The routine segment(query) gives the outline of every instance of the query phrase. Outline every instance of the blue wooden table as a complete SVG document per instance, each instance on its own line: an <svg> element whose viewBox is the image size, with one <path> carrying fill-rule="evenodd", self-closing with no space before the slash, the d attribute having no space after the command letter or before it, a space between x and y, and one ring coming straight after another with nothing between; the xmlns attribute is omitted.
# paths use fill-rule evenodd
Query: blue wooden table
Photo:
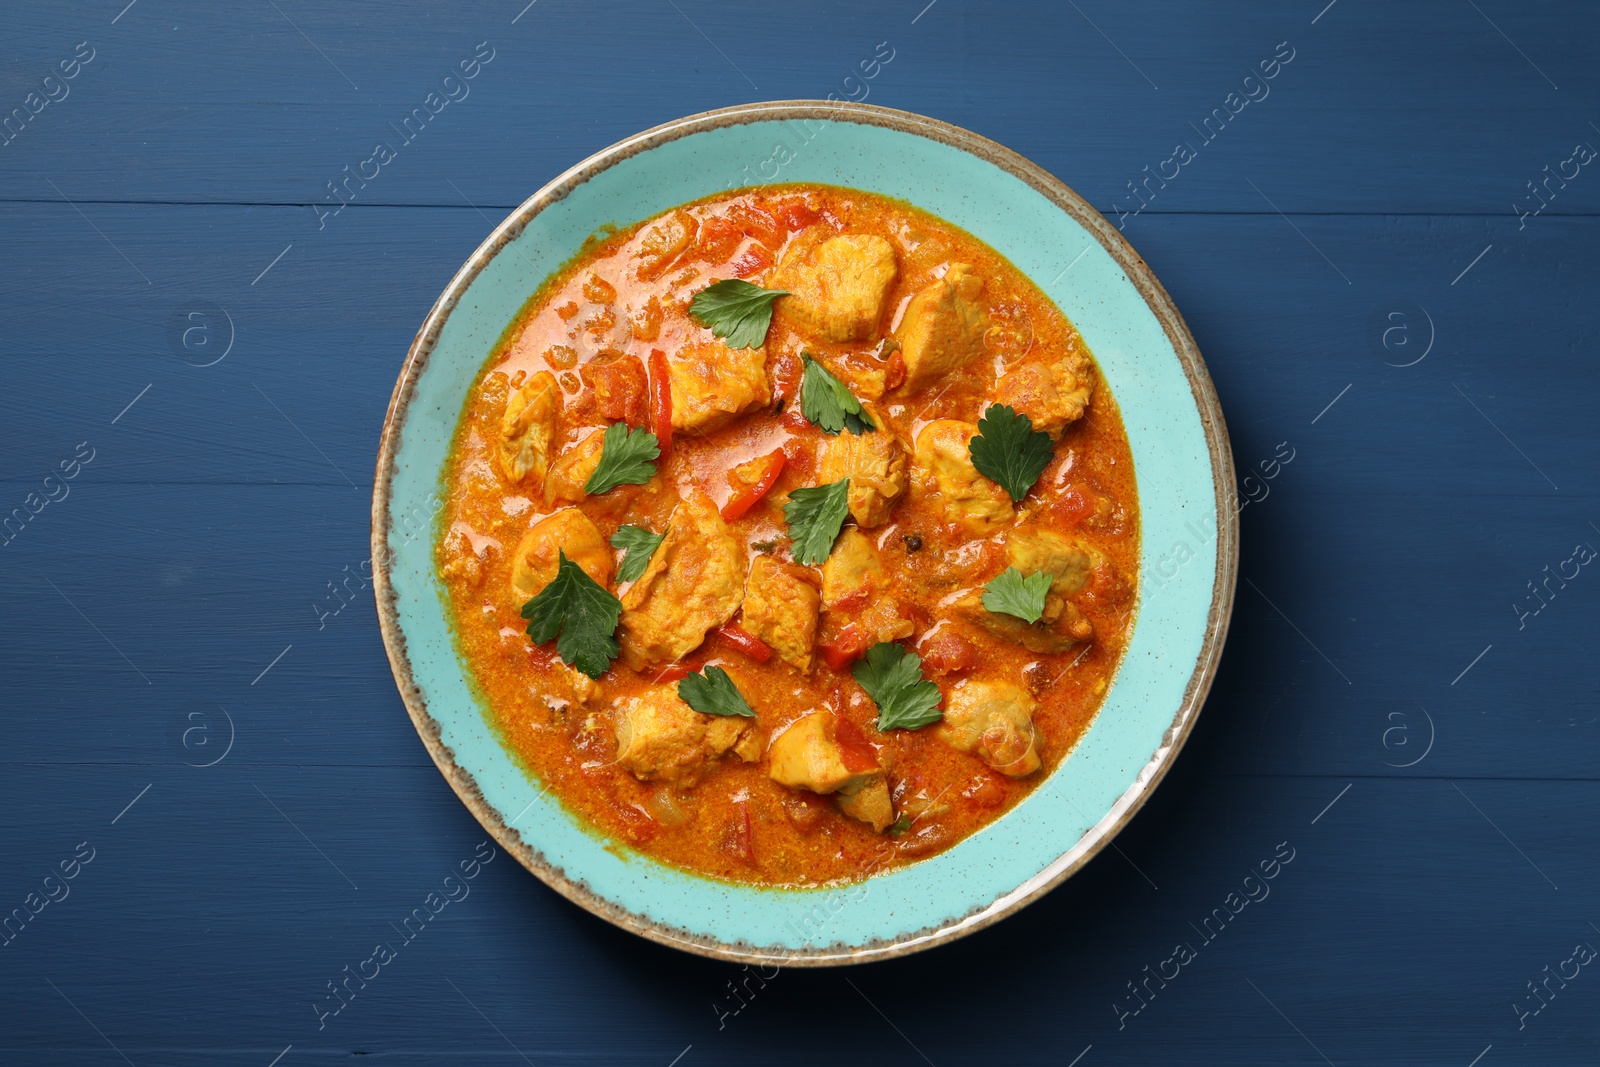
<svg viewBox="0 0 1600 1067"><path fill-rule="evenodd" d="M99 0L7 8L0 66L0 559L4 745L0 775L0 1060L8 1064L312 1064L360 1054L395 1063L706 1064L1593 1064L1600 1061L1599 775L1600 443L1595 285L1600 275L1600 14L1584 3L1493 0L981 4L971 0L730 4L696 0L313 4L303 0ZM1219 680L1177 768L1117 843L1060 890L986 933L904 960L847 971L752 973L652 946L577 910L497 853L427 759L392 685L365 576L372 463L391 386L418 322L458 265L511 207L574 161L645 126L728 103L834 94L929 114L997 139L1061 176L1117 222L1176 298L1216 378L1246 489L1240 595ZM397 925L466 862L471 888L405 941ZM404 945L372 981L346 981L379 941ZM382 142L396 148L377 178L333 192Z"/></svg>

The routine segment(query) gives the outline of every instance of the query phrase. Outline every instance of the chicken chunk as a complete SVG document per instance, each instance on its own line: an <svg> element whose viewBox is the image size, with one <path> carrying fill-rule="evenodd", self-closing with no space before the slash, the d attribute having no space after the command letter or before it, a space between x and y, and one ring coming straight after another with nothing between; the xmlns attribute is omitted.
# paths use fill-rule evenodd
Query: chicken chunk
<svg viewBox="0 0 1600 1067"><path fill-rule="evenodd" d="M880 589L886 584L886 577L877 548L870 539L856 528L848 527L841 532L832 551L822 565L822 601L831 608L857 592L867 589Z"/></svg>
<svg viewBox="0 0 1600 1067"><path fill-rule="evenodd" d="M1007 564L1025 573L1047 572L1053 576L1052 592L1065 597L1083 590L1094 569L1105 561L1103 554L1088 544L1055 531L1036 527L1022 527L1008 530L1004 538Z"/></svg>
<svg viewBox="0 0 1600 1067"><path fill-rule="evenodd" d="M887 521L894 502L904 493L908 482L908 459L905 447L891 429L886 414L876 404L863 404L865 415L876 429L872 433L856 434L846 431L825 441L818 476L819 483L826 484L849 478L848 502L851 515L862 528L876 527Z"/></svg>
<svg viewBox="0 0 1600 1067"><path fill-rule="evenodd" d="M820 596L816 588L793 571L770 556L760 555L753 561L745 586L742 621L745 629L774 649L781 659L805 673L809 673L819 616Z"/></svg>
<svg viewBox="0 0 1600 1067"><path fill-rule="evenodd" d="M975 754L993 769L1012 777L1023 777L1036 771L1041 765L1040 750L1044 739L1032 720L1039 706L1026 691L1008 682L967 680L952 690L936 735L943 742L960 751Z"/></svg>
<svg viewBox="0 0 1600 1067"><path fill-rule="evenodd" d="M834 735L834 722L829 712L811 712L793 723L769 744L769 776L781 785L823 794L837 794L839 806L847 815L867 823L880 832L891 824L895 817L885 775L870 748L863 745L842 746Z"/></svg>
<svg viewBox="0 0 1600 1067"><path fill-rule="evenodd" d="M1073 602L1054 592L1047 594L1043 614L1038 622L1030 623L1012 615L991 612L982 604L981 591L974 590L956 600L952 606L955 612L969 619L996 637L1019 644L1031 651L1039 653L1057 653L1066 651L1093 636L1092 625Z"/></svg>
<svg viewBox="0 0 1600 1067"><path fill-rule="evenodd" d="M1093 637L1093 626L1069 597L1085 589L1095 569L1105 563L1105 556L1096 548L1072 537L1034 526L1008 530L1004 537L1007 565L1027 574L1046 573L1053 579L1040 620L1030 624L1020 618L988 611L981 602L981 591L973 590L953 603L954 610L1001 639L1015 642L1036 653L1061 653Z"/></svg>
<svg viewBox="0 0 1600 1067"><path fill-rule="evenodd" d="M711 770L715 762L730 751L747 763L758 759L762 750L762 738L755 719L737 716L714 716L696 712L680 699L670 687L661 687L626 703L616 721L617 763L644 781L663 781L682 789L694 785Z"/></svg>
<svg viewBox="0 0 1600 1067"><path fill-rule="evenodd" d="M902 613L900 602L892 597L882 597L872 601L852 622L869 640L869 644L897 641L910 637L915 631L915 624Z"/></svg>
<svg viewBox="0 0 1600 1067"><path fill-rule="evenodd" d="M1003 374L996 383L993 398L995 403L1006 405L1029 417L1034 429L1048 433L1054 439L1058 439L1066 427L1081 418L1087 409L1094 387L1091 364L1086 355L1073 351L1054 363L1032 362Z"/></svg>
<svg viewBox="0 0 1600 1067"><path fill-rule="evenodd" d="M653 224L644 231L638 246L638 275L641 280L648 281L654 280L669 269L694 240L699 228L699 222L686 211L679 210Z"/></svg>
<svg viewBox="0 0 1600 1067"><path fill-rule="evenodd" d="M674 662L698 647L710 630L725 623L741 605L745 551L729 531L711 500L696 490L677 505L669 519L666 535L639 579L623 595L618 639L627 662L636 669L646 664Z"/></svg>
<svg viewBox="0 0 1600 1067"><path fill-rule="evenodd" d="M772 399L764 349L731 349L720 340L687 345L668 363L673 428L694 431L709 431L724 425L738 415L768 405Z"/></svg>
<svg viewBox="0 0 1600 1067"><path fill-rule="evenodd" d="M1012 501L1004 489L979 473L972 464L968 444L977 431L977 425L956 420L942 419L928 423L917 436L913 464L912 482L920 495L934 498L948 520L959 523L971 533L984 534L1011 520L1014 514Z"/></svg>
<svg viewBox="0 0 1600 1067"><path fill-rule="evenodd" d="M566 451L550 466L545 483L544 494L546 507L558 503L579 503L587 497L585 485L599 465L602 454L605 429L595 430L574 446Z"/></svg>
<svg viewBox="0 0 1600 1067"><path fill-rule="evenodd" d="M878 235L854 234L826 237L820 233L795 239L771 280L770 287L789 291L789 295L778 300L777 309L803 333L818 340L840 343L867 340L876 336L888 291L899 270L893 245Z"/></svg>
<svg viewBox="0 0 1600 1067"><path fill-rule="evenodd" d="M603 587L609 588L613 575L614 556L597 527L584 513L575 508L564 508L539 521L525 534L512 556L510 588L514 603L519 606L542 591L557 575L560 551Z"/></svg>
<svg viewBox="0 0 1600 1067"><path fill-rule="evenodd" d="M554 376L549 371L541 371L508 397L501 421L497 455L501 471L509 483L520 484L531 474L542 481L548 466L555 425L562 408L562 395Z"/></svg>
<svg viewBox="0 0 1600 1067"><path fill-rule="evenodd" d="M882 595L889 582L878 551L871 540L856 527L847 527L836 542L834 549L822 567L823 603L831 611L843 617L831 619L830 627L837 632L853 626L869 643L898 640L911 636L915 629L913 623L902 614L899 602L892 596Z"/></svg>
<svg viewBox="0 0 1600 1067"><path fill-rule="evenodd" d="M906 367L906 379L901 390L912 392L964 366L981 353L983 339L988 323L980 298L986 283L969 265L957 263L950 266L944 275L917 293L908 304L897 335Z"/></svg>
<svg viewBox="0 0 1600 1067"><path fill-rule="evenodd" d="M857 358L823 358L817 359L859 399L875 401L882 399L888 390L888 363L873 356L858 355Z"/></svg>
<svg viewBox="0 0 1600 1067"><path fill-rule="evenodd" d="M448 579L463 579L469 588L476 589L481 585L485 571L485 564L498 547L498 543L487 541L476 543L462 532L456 532L446 537L438 549L442 575Z"/></svg>
<svg viewBox="0 0 1600 1067"><path fill-rule="evenodd" d="M857 786L881 772L874 757L863 758L859 752L851 752L851 762L847 765L844 752L833 735L833 720L830 713L818 711L803 716L772 740L768 747L769 777L787 787L805 789L822 794L830 794L850 786Z"/></svg>
<svg viewBox="0 0 1600 1067"><path fill-rule="evenodd" d="M836 794L838 807L847 815L869 825L877 832L882 832L896 821L892 798L886 777L880 774L852 789L842 789Z"/></svg>

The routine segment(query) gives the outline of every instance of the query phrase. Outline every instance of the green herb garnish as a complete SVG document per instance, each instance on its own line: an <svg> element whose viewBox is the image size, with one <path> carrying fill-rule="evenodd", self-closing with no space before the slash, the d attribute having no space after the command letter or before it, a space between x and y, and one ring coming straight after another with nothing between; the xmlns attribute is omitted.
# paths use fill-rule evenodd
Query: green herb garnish
<svg viewBox="0 0 1600 1067"><path fill-rule="evenodd" d="M898 838L908 831L912 824L911 818L907 815L902 814L886 831L892 837Z"/></svg>
<svg viewBox="0 0 1600 1067"><path fill-rule="evenodd" d="M1043 614L1047 595L1055 579L1047 571L1025 575L1015 567L1009 567L987 585L981 599L984 607L991 612L1009 614L1029 623L1036 623Z"/></svg>
<svg viewBox="0 0 1600 1067"><path fill-rule="evenodd" d="M1033 430L1030 418L1005 405L992 405L978 423L979 433L969 441L969 453L975 469L1004 488L1014 502L1024 498L1053 457L1052 443L1048 434Z"/></svg>
<svg viewBox="0 0 1600 1067"><path fill-rule="evenodd" d="M706 666L702 672L688 675L678 683L677 690L680 698L695 711L711 715L753 717L755 713L739 691L725 670L715 666Z"/></svg>
<svg viewBox="0 0 1600 1067"><path fill-rule="evenodd" d="M865 416L860 402L841 381L818 362L808 353L804 353L801 392L802 411L806 418L830 435L835 435L846 427L855 435L873 431L874 426Z"/></svg>
<svg viewBox="0 0 1600 1067"><path fill-rule="evenodd" d="M655 435L643 429L632 429L624 423L613 423L605 431L600 462L584 485L585 493L591 495L602 494L620 485L647 483L656 472L655 461L660 455L659 443Z"/></svg>
<svg viewBox="0 0 1600 1067"><path fill-rule="evenodd" d="M636 581L644 572L652 556L664 539L666 533L656 534L640 526L628 524L621 526L609 540L611 546L626 553L617 571L619 581Z"/></svg>
<svg viewBox="0 0 1600 1067"><path fill-rule="evenodd" d="M792 543L791 552L795 561L804 565L820 564L827 558L848 513L848 478L822 486L792 490L783 507Z"/></svg>
<svg viewBox="0 0 1600 1067"><path fill-rule="evenodd" d="M556 576L542 591L523 605L520 615L530 621L526 632L540 645L557 638L557 651L563 661L593 678L599 678L618 654L619 647L614 637L622 607L619 599L593 579L558 548L558 568Z"/></svg>
<svg viewBox="0 0 1600 1067"><path fill-rule="evenodd" d="M855 679L875 702L879 708L878 728L882 731L898 728L916 729L940 720L942 695L938 687L923 677L920 657L894 642L880 642L868 650L864 658L855 665L852 672Z"/></svg>
<svg viewBox="0 0 1600 1067"><path fill-rule="evenodd" d="M714 336L725 339L729 348L758 348L764 344L772 315L772 305L777 298L790 294L784 290L768 290L739 279L728 279L714 283L694 295L688 313L700 324L711 329Z"/></svg>

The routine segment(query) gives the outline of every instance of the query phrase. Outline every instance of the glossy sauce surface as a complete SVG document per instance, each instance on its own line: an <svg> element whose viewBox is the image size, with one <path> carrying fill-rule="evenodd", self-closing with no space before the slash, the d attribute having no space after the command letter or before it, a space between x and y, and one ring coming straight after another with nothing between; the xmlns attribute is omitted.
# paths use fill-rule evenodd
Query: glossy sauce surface
<svg viewBox="0 0 1600 1067"><path fill-rule="evenodd" d="M734 193L685 206L695 237L662 264L650 222L598 239L535 293L488 360L467 401L445 479L448 495L436 554L453 605L460 652L509 748L569 808L619 844L701 874L762 885L815 885L849 881L937 853L1003 814L1048 776L1080 737L1100 705L1131 628L1139 547L1137 498L1130 453L1115 400L1098 376L1084 416L1066 427L1043 474L1005 527L975 533L923 492L899 496L885 522L863 531L879 550L889 597L914 631L901 643L923 655L925 672L947 694L965 679L999 679L1023 688L1035 701L1041 768L1014 778L939 739L936 728L877 730L877 709L845 666L835 670L818 654L807 673L776 656L760 663L714 631L681 665L724 667L757 712L756 728L767 743L808 712L828 711L842 738L869 746L888 779L898 823L889 833L845 815L828 796L782 786L769 777L768 759L722 758L691 787L642 780L618 764L617 715L630 700L666 686L656 664L637 671L619 657L590 692L549 646L534 646L510 584L514 549L536 521L574 505L608 538L624 523L662 532L679 500L698 490L721 509L736 495L732 468L782 449L787 461L772 490L728 527L751 561L763 553L791 563L782 501L792 489L815 485L826 435L798 410L802 352L810 353L864 400L876 401L908 452L922 429L938 418L977 422L1001 379L1021 368L1089 355L1069 320L1009 262L969 234L900 202L853 190L791 185ZM649 484L624 486L569 506L548 501L537 478L510 485L495 458L507 397L541 371L553 373L564 400L551 449L551 463L612 420L648 426L651 353L673 357L713 335L687 314L691 297L714 281L736 277L766 286L792 241L824 233L878 235L893 247L899 268L870 339L832 343L799 329L780 300L764 345L772 402L708 432L678 431ZM1093 628L1093 637L1061 652L1032 652L952 611L951 604L1006 569L1006 531L1021 525L1061 532L1093 548L1101 562L1072 603ZM894 387L903 369L882 340L899 330L913 295L945 275L953 264L967 264L983 279L983 348L979 358L912 391ZM834 643L868 603L824 609L817 640Z"/></svg>

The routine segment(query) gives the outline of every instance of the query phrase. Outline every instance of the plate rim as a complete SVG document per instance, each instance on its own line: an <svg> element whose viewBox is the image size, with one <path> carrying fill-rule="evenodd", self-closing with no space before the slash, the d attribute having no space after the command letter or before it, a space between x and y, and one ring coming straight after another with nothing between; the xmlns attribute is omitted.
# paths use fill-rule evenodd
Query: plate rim
<svg viewBox="0 0 1600 1067"><path fill-rule="evenodd" d="M964 937L1019 911L1071 877L1114 840L1160 784L1189 737L1216 675L1234 607L1239 562L1239 516L1230 504L1238 497L1229 436L1211 377L1183 317L1165 289L1119 230L1062 180L1011 149L962 127L910 112L870 104L813 100L782 100L749 103L692 114L646 129L596 152L544 184L497 225L451 278L416 332L390 398L376 460L371 523L373 585L381 636L400 695L422 742L451 789L483 827L532 874L573 903L623 929L660 944L723 961L815 967L846 965L904 956ZM1158 320L1189 382L1207 446L1215 486L1217 564L1202 646L1177 711L1154 752L1105 814L1043 870L978 911L926 929L841 952L827 947L774 951L730 944L630 912L574 879L525 840L484 797L471 773L458 764L412 675L395 589L388 579L392 486L410 400L446 321L473 280L535 216L611 166L666 142L731 125L802 119L835 120L878 126L939 142L987 161L1025 183L1081 225L1113 259Z"/></svg>

